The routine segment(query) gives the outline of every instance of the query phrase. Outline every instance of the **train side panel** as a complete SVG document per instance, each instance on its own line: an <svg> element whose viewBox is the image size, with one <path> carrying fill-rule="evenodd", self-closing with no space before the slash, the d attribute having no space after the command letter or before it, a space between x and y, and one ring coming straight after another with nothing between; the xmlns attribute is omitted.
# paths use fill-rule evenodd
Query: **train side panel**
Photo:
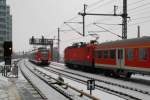
<svg viewBox="0 0 150 100"><path fill-rule="evenodd" d="M95 63L97 64L101 64L102 66L107 65L112 65L112 66L116 65L116 49L109 50L105 49L106 50L101 49L101 50L94 51L97 52L95 58ZM113 54L110 53L114 52L113 53Z"/></svg>
<svg viewBox="0 0 150 100"><path fill-rule="evenodd" d="M127 73L127 76L133 73L149 74L150 76L150 37L143 37L141 38L137 38L133 39L123 40L111 42L100 44L96 49L95 54L96 52L95 60L95 64L96 68L102 68L107 70L111 69L111 70L115 71L120 74L121 73ZM112 58L114 59L110 59L112 54L110 51L112 50L115 49L115 57ZM120 49L122 53L121 52L122 57L119 57L119 51Z"/></svg>
<svg viewBox="0 0 150 100"><path fill-rule="evenodd" d="M149 48L145 47L142 47L138 48L130 48L126 49L125 64L125 69L131 70L135 72L137 71L137 72L139 71L143 73L145 73L145 72L150 74L150 48L148 47Z"/></svg>
<svg viewBox="0 0 150 100"><path fill-rule="evenodd" d="M66 64L77 65L81 66L85 66L92 67L94 64L94 58L93 60L94 56L94 52L93 48L95 47L91 46L88 46L90 47L83 47L75 48L77 47L67 48L65 50L65 54L64 59Z"/></svg>

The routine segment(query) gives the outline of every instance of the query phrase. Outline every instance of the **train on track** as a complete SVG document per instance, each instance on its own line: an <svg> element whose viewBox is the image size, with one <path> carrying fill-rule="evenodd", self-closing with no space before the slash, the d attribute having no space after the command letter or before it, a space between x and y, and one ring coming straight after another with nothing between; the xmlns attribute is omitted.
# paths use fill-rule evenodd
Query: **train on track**
<svg viewBox="0 0 150 100"><path fill-rule="evenodd" d="M46 48L39 48L34 50L29 53L29 61L38 65L49 65L51 60L52 60L52 57L51 50Z"/></svg>
<svg viewBox="0 0 150 100"><path fill-rule="evenodd" d="M114 41L97 44L92 43L88 44L83 43L75 44L66 48L64 52L64 61L66 65L67 66L72 68L78 68L86 70L88 69L93 70L98 70L102 71L105 75L112 76L123 76L129 78L130 78L132 74L139 73L139 74L150 75L150 36L145 36L147 37L135 38L131 39L121 40Z"/></svg>

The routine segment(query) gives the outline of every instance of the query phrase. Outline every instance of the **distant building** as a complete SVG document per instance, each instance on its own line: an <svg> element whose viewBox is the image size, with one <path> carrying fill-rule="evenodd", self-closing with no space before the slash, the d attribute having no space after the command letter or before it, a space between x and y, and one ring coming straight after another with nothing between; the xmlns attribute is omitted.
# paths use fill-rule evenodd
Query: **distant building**
<svg viewBox="0 0 150 100"><path fill-rule="evenodd" d="M3 56L3 42L6 41L12 41L12 15L10 15L10 7L6 4L6 0L0 0L0 60L2 60Z"/></svg>

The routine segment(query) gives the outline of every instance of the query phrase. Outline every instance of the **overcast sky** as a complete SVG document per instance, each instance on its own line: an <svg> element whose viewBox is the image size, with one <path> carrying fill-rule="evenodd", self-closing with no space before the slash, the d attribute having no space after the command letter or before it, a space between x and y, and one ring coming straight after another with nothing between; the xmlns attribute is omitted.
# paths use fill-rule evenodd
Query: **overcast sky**
<svg viewBox="0 0 150 100"><path fill-rule="evenodd" d="M87 12L96 13L113 13L113 6L117 4L118 8L117 13L122 13L122 0L7 0L7 4L9 4L11 8L11 13L13 17L13 35L14 51L26 51L31 50L31 46L29 46L29 38L31 38L31 36L40 37L43 35L48 38L54 38L54 36L57 36L57 28L59 27L63 30L70 30L70 28L63 24L64 22L69 20L70 21L80 22L82 21L82 17L78 15L78 12L83 10L83 4L85 3L90 6L87 7ZM129 15L132 19L128 19L128 38L132 38L137 36L137 25L141 25L141 35L144 36L148 36L150 35L149 31L150 31L149 25L150 27L150 1L148 0L128 0L128 9ZM86 35L91 33L87 31L105 31L91 24L94 22L109 24L121 24L121 21L122 22L120 17L114 17L94 16L86 16ZM87 36L83 38L75 32L71 31L67 31L65 32L61 32L61 52L63 51L65 47L71 45L71 43L78 41L89 41L96 38L94 38L90 36ZM99 34L99 42L110 41L119 39L117 36L113 35L108 32L103 32L99 33L96 34ZM117 25L109 25L99 24L102 26L108 29L109 29L117 34L121 35L121 26ZM82 26L83 25L75 23L77 24L70 24L71 26L75 28L80 32L82 32ZM69 19L73 18L74 16L74 19L70 20Z"/></svg>

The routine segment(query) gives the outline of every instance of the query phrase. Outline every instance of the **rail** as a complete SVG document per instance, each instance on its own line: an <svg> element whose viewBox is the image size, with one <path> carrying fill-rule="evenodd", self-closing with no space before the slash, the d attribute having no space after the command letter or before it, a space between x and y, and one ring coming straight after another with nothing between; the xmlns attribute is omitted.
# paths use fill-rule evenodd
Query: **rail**
<svg viewBox="0 0 150 100"><path fill-rule="evenodd" d="M30 81L30 80L24 73L20 67L20 70L22 74L25 78L32 86L37 92L41 97L43 100L48 100L45 95L43 95L41 91L31 82L33 81Z"/></svg>
<svg viewBox="0 0 150 100"><path fill-rule="evenodd" d="M82 90L80 90L76 88L61 81L46 74L35 68L34 69L36 71L33 71L32 69L32 71L35 75L36 73L34 72L37 71L38 73L43 75L45 77L49 77L47 78L52 79L59 83L60 83L64 86L66 87L63 89L68 89L69 88L79 93L80 95L80 97L85 96L93 100L100 100L100 99L87 93ZM25 63L23 64L27 67L28 67ZM31 70L30 67L29 69ZM51 84L50 82L49 84Z"/></svg>

